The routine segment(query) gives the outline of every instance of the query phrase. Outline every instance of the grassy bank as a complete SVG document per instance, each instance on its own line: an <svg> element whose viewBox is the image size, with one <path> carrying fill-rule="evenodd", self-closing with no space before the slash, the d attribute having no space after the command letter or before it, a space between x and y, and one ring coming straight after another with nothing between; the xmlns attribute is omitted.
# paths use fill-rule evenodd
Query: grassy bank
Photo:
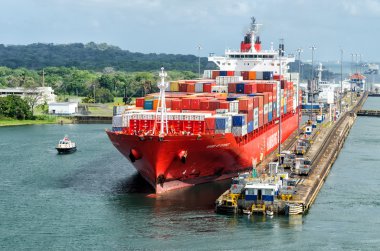
<svg viewBox="0 0 380 251"><path fill-rule="evenodd" d="M61 121L66 124L68 123L72 123L72 121L70 119L62 117L58 117L47 116L43 117L37 117L37 119L33 120L20 120L9 118L0 118L0 127L3 126L14 126L29 125L48 124L54 124L61 123Z"/></svg>

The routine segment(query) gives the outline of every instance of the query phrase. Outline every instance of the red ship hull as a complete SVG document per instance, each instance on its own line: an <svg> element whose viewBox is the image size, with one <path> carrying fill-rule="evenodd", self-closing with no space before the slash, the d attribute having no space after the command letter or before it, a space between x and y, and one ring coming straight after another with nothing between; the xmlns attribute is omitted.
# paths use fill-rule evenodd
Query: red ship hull
<svg viewBox="0 0 380 251"><path fill-rule="evenodd" d="M113 144L123 155L129 159L137 170L155 189L157 194L167 191L197 184L231 177L242 171L252 167L252 162L259 162L267 155L274 151L278 146L279 125L278 120L268 124L263 128L247 135L239 138L230 133L222 134L189 135L181 136L165 136L162 140L157 136L147 136L143 137L116 132L107 131L108 136ZM297 128L297 113L289 113L283 117L281 125L281 138L283 143Z"/></svg>

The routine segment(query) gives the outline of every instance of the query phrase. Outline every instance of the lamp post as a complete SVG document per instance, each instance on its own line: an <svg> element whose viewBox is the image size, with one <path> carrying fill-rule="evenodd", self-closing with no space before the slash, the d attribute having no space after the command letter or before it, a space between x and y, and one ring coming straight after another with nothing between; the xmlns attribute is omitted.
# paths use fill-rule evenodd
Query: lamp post
<svg viewBox="0 0 380 251"><path fill-rule="evenodd" d="M313 46L309 48L312 50L312 59L311 76L311 93L312 91L311 100L311 106L310 119L311 121L313 117L314 95L314 52L316 49L316 48L313 44Z"/></svg>
<svg viewBox="0 0 380 251"><path fill-rule="evenodd" d="M200 50L202 49L201 45L199 45L197 46L198 52L198 74L199 78L201 78L200 71Z"/></svg>
<svg viewBox="0 0 380 251"><path fill-rule="evenodd" d="M93 84L93 89L94 99L94 103L96 103L95 89L95 86L97 85Z"/></svg>
<svg viewBox="0 0 380 251"><path fill-rule="evenodd" d="M279 48L279 71L280 81L277 83L279 83L278 90L280 90L279 104L280 109L279 110L279 121L278 140L278 163L280 166L281 154L281 128L282 124L281 103L281 89L282 71L282 65L281 58L284 52L283 49L283 39L280 39Z"/></svg>
<svg viewBox="0 0 380 251"><path fill-rule="evenodd" d="M301 53L303 52L302 48L298 48L296 51L298 52L298 61L299 59L298 70L299 75L298 79L298 83L296 87L296 91L297 99L296 97L297 107L296 105L297 109L296 112L298 112L297 122L298 128L297 126L297 131L299 134L300 126L300 122L299 120L300 116L299 97L299 88L301 77Z"/></svg>
<svg viewBox="0 0 380 251"><path fill-rule="evenodd" d="M342 70L343 72L342 68L343 70L343 49L341 49L341 56L340 60L341 66L340 64L341 68L340 70L341 70L340 74L341 72L341 81L340 96L339 95L340 99L339 112L340 112L339 114L343 113L342 112L342 106L343 90L342 92L343 88L343 75Z"/></svg>

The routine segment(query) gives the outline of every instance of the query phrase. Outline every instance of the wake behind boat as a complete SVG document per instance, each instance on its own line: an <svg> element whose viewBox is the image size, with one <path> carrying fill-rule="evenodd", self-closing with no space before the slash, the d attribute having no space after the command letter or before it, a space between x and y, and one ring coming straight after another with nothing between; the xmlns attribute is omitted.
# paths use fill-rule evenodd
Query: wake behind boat
<svg viewBox="0 0 380 251"><path fill-rule="evenodd" d="M71 153L76 151L76 143L72 142L66 135L62 140L60 140L56 148L58 152L59 153Z"/></svg>

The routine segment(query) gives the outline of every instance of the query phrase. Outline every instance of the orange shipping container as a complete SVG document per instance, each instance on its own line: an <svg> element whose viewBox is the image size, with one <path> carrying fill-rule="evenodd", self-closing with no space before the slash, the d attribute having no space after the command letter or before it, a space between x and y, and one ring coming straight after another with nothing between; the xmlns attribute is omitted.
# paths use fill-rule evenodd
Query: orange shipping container
<svg viewBox="0 0 380 251"><path fill-rule="evenodd" d="M249 77L248 75L249 80L256 80L256 71L249 71Z"/></svg>

